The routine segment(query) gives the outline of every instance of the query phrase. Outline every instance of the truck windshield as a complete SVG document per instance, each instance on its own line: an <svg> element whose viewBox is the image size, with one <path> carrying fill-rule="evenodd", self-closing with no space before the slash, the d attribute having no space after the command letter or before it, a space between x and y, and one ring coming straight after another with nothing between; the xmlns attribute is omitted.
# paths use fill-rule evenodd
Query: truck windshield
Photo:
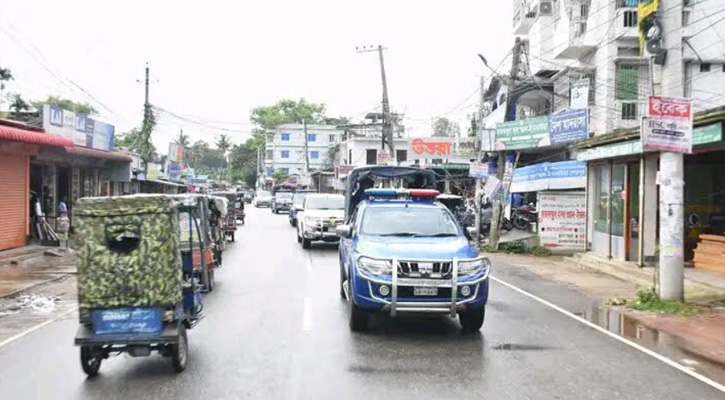
<svg viewBox="0 0 725 400"><path fill-rule="evenodd" d="M366 210L363 216L361 228L361 233L369 235L390 236L440 237L460 235L456 223L445 210L435 207L400 207L393 208L383 207L371 207Z"/></svg>
<svg viewBox="0 0 725 400"><path fill-rule="evenodd" d="M261 191L260 193L259 191L258 197L271 197L271 193L267 191Z"/></svg>
<svg viewBox="0 0 725 400"><path fill-rule="evenodd" d="M340 210L344 209L344 196L338 195L331 195L327 196L308 196L305 206L306 209L323 209Z"/></svg>

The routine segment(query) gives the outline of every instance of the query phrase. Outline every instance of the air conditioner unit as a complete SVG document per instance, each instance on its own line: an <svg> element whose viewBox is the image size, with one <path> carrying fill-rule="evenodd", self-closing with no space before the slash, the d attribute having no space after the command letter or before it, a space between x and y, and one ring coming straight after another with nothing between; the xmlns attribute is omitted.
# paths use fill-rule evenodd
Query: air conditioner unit
<svg viewBox="0 0 725 400"><path fill-rule="evenodd" d="M539 5L539 15L542 16L552 16L553 14L553 5L551 1L541 1Z"/></svg>

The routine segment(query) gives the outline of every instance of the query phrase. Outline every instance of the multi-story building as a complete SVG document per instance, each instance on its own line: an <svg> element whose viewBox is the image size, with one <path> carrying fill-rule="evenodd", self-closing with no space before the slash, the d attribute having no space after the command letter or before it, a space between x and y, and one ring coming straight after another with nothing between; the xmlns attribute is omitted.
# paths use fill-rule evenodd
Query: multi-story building
<svg viewBox="0 0 725 400"><path fill-rule="evenodd" d="M281 170L288 175L301 175L307 172L324 169L327 164L333 165L330 156L330 150L340 142L342 131L331 125L306 125L307 139L305 141L305 127L301 124L284 124L276 127L274 131L269 133L265 149L264 162L266 176L271 177L275 171ZM305 163L309 163L306 172ZM305 146L307 150L307 156L305 152Z"/></svg>
<svg viewBox="0 0 725 400"><path fill-rule="evenodd" d="M351 124L344 126L344 135L339 147L338 162L340 164L357 167L368 165L378 165L379 156L383 152L382 139L383 128L382 121L382 114L376 113L368 113L365 118L370 122L358 124ZM395 155L389 155L390 163L394 163L398 164L404 162L408 159L408 140L402 137L405 131L405 127L394 122L393 129ZM386 144L384 153L388 154L388 149Z"/></svg>
<svg viewBox="0 0 725 400"><path fill-rule="evenodd" d="M507 103L514 102L515 120L551 115L583 106L588 110L588 138L568 143L566 147L546 145L519 149L522 159L532 153L546 153L547 160L570 159L586 162L586 250L605 258L643 265L650 261L656 263L662 247L687 261L692 260L700 232L725 236L725 217L722 173L725 169L725 143L722 136L725 98L725 26L722 16L725 11L725 1L660 0L655 19L661 24L662 48L668 52L664 61L650 63L651 55L646 45L640 50L638 23L638 6L643 0L514 0L513 32L522 42L516 85L509 91L503 78L495 78L485 94L489 112L481 126L494 130L503 120ZM693 155L684 155L679 162L662 162L665 153L643 151L640 130L648 98L652 93L662 96L691 98L694 112ZM658 204L663 199L656 178L664 172L675 181L684 183L682 201L667 200L670 216L684 212L684 246L662 243L663 217ZM500 69L499 75L507 75L507 69Z"/></svg>

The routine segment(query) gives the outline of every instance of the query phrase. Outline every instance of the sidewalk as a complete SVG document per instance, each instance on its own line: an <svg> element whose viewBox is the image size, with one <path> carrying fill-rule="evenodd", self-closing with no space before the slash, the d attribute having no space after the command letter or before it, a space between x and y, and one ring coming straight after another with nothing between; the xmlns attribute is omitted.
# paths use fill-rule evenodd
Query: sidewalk
<svg viewBox="0 0 725 400"><path fill-rule="evenodd" d="M75 273L75 254L62 252L57 248L31 245L16 249L0 252L0 298L11 296L28 290L36 286L49 283ZM49 255L54 252L58 255Z"/></svg>
<svg viewBox="0 0 725 400"><path fill-rule="evenodd" d="M595 301L600 305L581 316L613 332L655 348L662 345L663 341L680 349L686 353L701 357L712 363L725 367L725 304L725 277L704 274L699 270L686 269L686 299L711 306L711 310L692 317L657 314L630 310L623 307L604 306L608 300L615 297L624 298L633 298L638 290L651 288L654 278L654 268L642 269L620 265L588 259L577 257L571 258L556 256L542 258L524 255L488 254L495 266L497 262L526 270L545 279L561 283ZM722 300L718 303L709 303L716 300Z"/></svg>

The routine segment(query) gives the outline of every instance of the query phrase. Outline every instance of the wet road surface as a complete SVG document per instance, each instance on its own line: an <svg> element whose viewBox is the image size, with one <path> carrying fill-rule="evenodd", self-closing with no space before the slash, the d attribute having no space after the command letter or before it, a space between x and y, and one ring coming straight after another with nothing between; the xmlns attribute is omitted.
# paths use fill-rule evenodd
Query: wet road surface
<svg viewBox="0 0 725 400"><path fill-rule="evenodd" d="M205 300L206 318L189 334L190 354L188 369L180 375L172 372L169 360L156 355L138 359L123 355L104 361L99 377L87 380L78 363L78 349L71 345L78 323L74 312L0 348L0 399L226 399L249 398L274 399L450 399L473 398L519 399L724 399L725 394L645 354L604 335L509 288L493 281L486 320L480 334L461 335L457 321L448 318L422 319L374 318L369 332L355 335L348 330L346 304L339 298L337 252L336 246L315 244L310 251L302 250L285 215L273 215L266 209L250 209L247 221L225 253L225 266L217 272L217 287ZM493 274L534 292L543 290L532 278L508 273L503 268ZM551 287L556 304L579 301L564 289Z"/></svg>

